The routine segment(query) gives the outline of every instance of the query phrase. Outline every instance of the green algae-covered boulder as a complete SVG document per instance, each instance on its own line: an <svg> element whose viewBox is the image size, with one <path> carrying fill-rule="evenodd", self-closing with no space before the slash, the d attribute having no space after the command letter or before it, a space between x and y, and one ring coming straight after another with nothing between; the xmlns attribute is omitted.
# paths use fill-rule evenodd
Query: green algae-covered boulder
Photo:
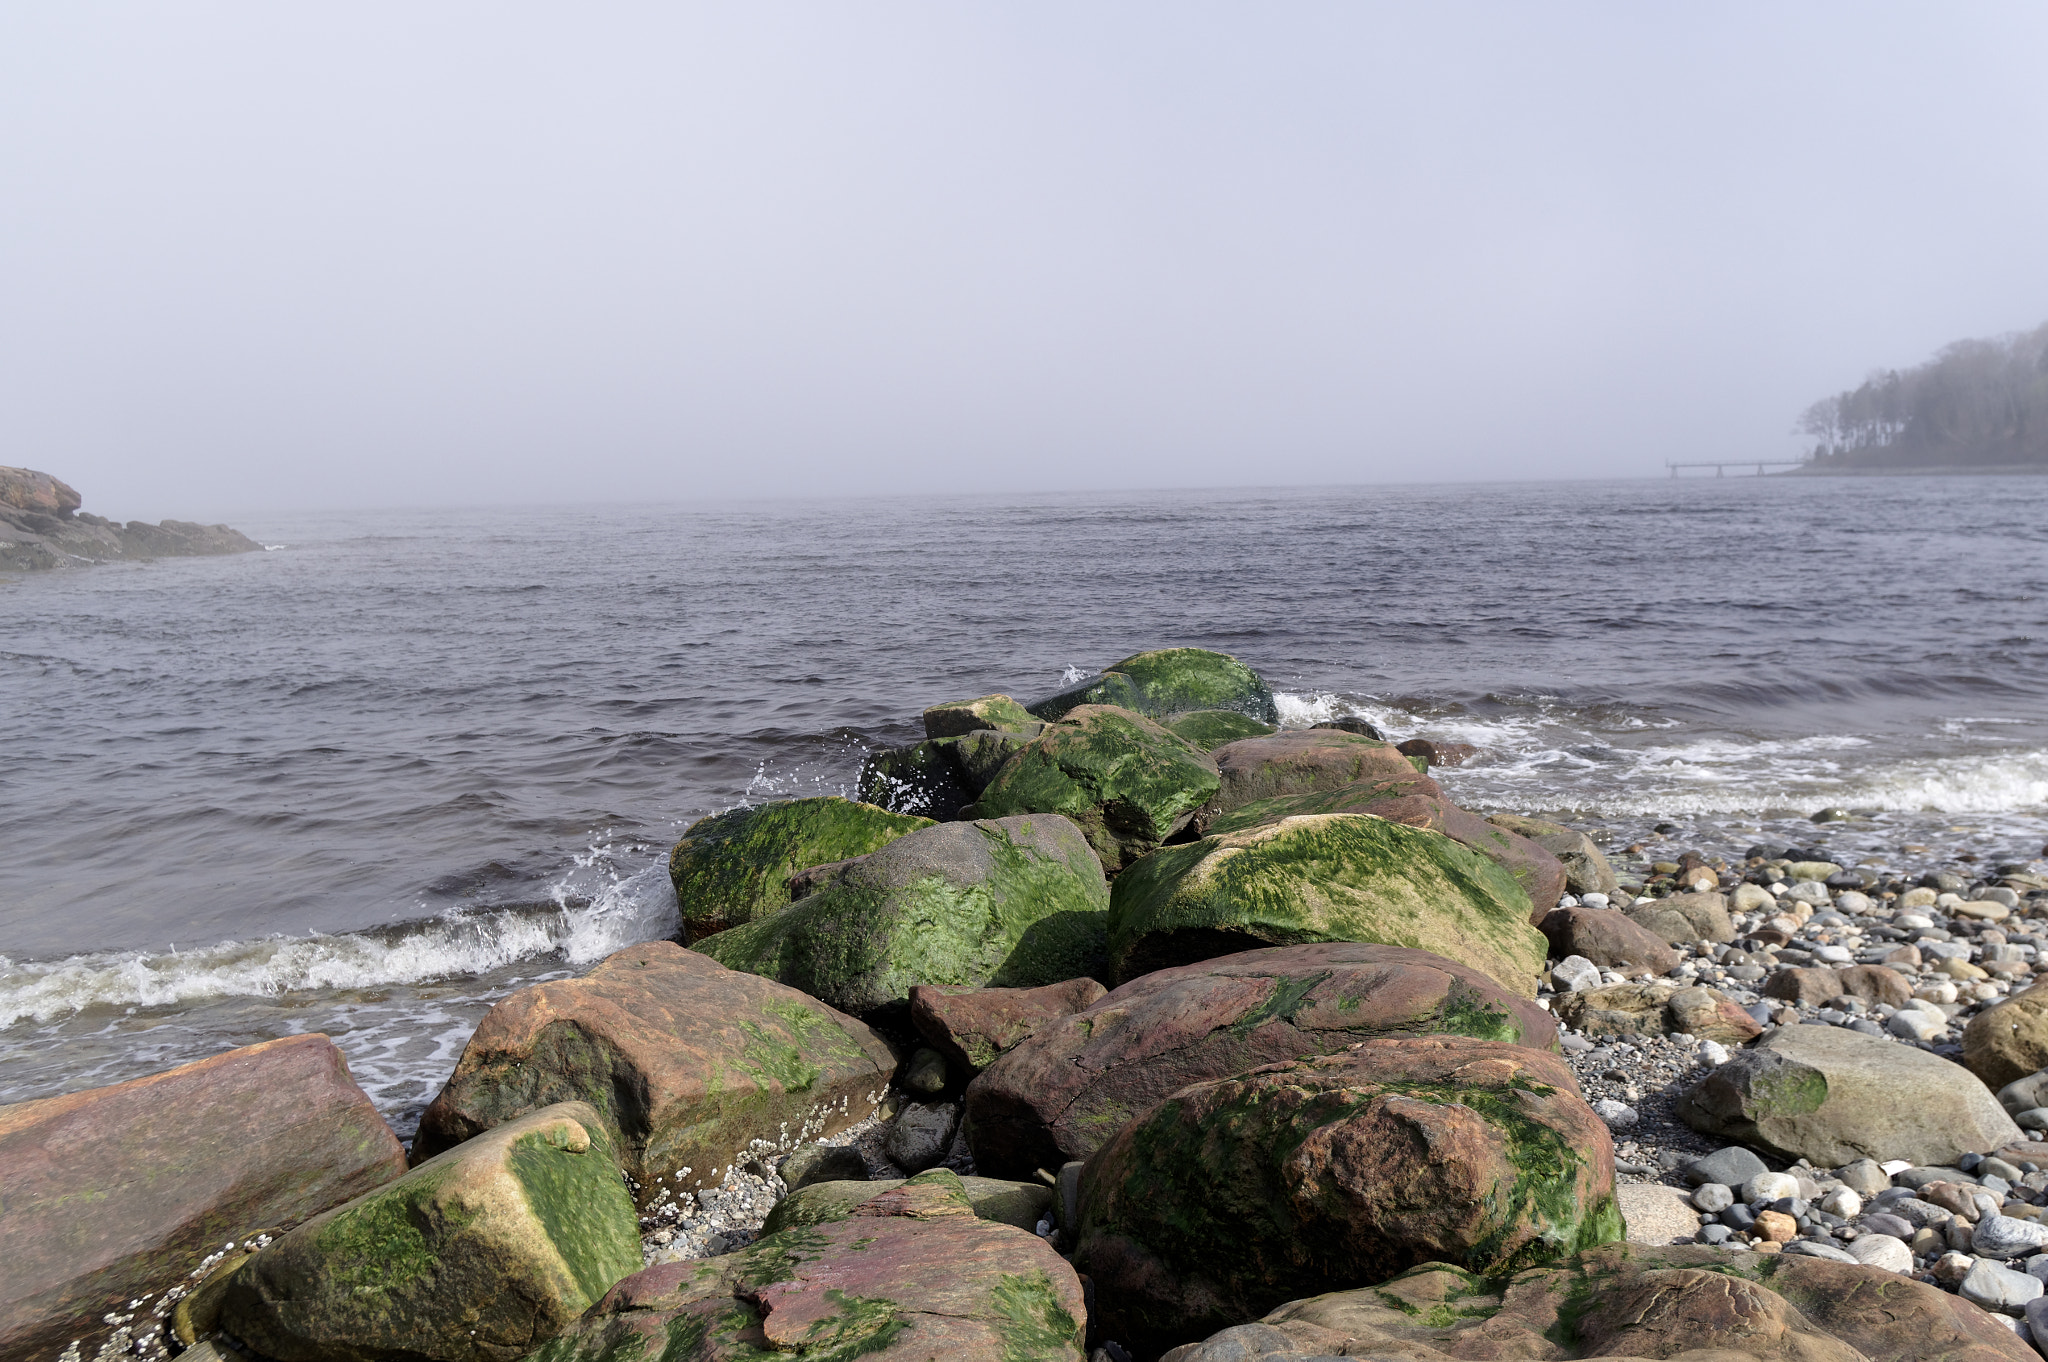
<svg viewBox="0 0 2048 1362"><path fill-rule="evenodd" d="M1138 653L1069 688L1026 707L1040 719L1057 719L1080 705L1115 705L1155 718L1197 710L1231 710L1270 724L1278 724L1278 711L1271 689L1257 673L1231 655L1193 648L1175 648Z"/></svg>
<svg viewBox="0 0 2048 1362"><path fill-rule="evenodd" d="M1476 968L1513 994L1534 997L1548 944L1531 924L1529 899L1510 874L1490 860L1443 835L1363 814L1301 815L1184 845L1164 847L1127 868L1115 883L1110 912L1111 967L1119 980L1258 947L1322 941L1376 942L1433 952Z"/></svg>
<svg viewBox="0 0 2048 1362"><path fill-rule="evenodd" d="M840 869L822 888L773 917L730 930L703 943L702 950L730 967L776 979L850 1013L907 1005L910 989L917 983L1033 987L1102 971L1108 893L1100 865L1078 827L1057 815L1033 814L930 826Z"/></svg>
<svg viewBox="0 0 2048 1362"><path fill-rule="evenodd" d="M1543 846L1451 803L1433 779L1411 771L1388 777L1376 777L1329 789L1262 799L1238 807L1213 819L1206 831L1212 835L1238 831L1302 814L1368 813L1407 825L1440 832L1496 862L1514 876L1531 900L1531 922L1539 925L1563 895L1567 881L1566 867Z"/></svg>
<svg viewBox="0 0 2048 1362"><path fill-rule="evenodd" d="M943 703L929 707L922 713L926 737L932 739L961 736L979 730L1031 730L1037 728L1037 720L1021 704L1003 693L970 700Z"/></svg>
<svg viewBox="0 0 2048 1362"><path fill-rule="evenodd" d="M783 1229L725 1257L658 1264L620 1282L583 1320L535 1354L532 1362L721 1362L791 1356L829 1362L875 1359L891 1362L1083 1362L1086 1313L1081 1285L1072 1268L1031 1231L977 1217L959 1194L927 1175L855 1207L845 1218Z"/></svg>
<svg viewBox="0 0 2048 1362"><path fill-rule="evenodd" d="M791 800L729 810L694 822L673 849L669 865L687 938L683 944L781 910L792 900L788 881L795 872L869 853L910 832L931 825L931 820L831 796Z"/></svg>
<svg viewBox="0 0 2048 1362"><path fill-rule="evenodd" d="M844 1220L856 1213L856 1208L892 1193L901 1202L913 1196L939 1204L962 1204L979 1217L1031 1231L1051 1207L1052 1189L1039 1182L1017 1182L957 1174L947 1169L931 1169L910 1179L816 1182L790 1193L771 1210L761 1232L771 1234L787 1229Z"/></svg>
<svg viewBox="0 0 2048 1362"><path fill-rule="evenodd" d="M1200 710L1168 716L1161 721L1163 726L1205 752L1222 745L1249 737L1268 736L1276 732L1275 727L1245 714L1228 710Z"/></svg>
<svg viewBox="0 0 2048 1362"><path fill-rule="evenodd" d="M1368 1040L1356 1048L1183 1088L1125 1130L1087 1162L1081 1176L1076 1269L1093 1277L1102 1331L1146 1354L1258 1316L1289 1299L1378 1280L1422 1263L1436 1262L1498 1275L1622 1237L1609 1130L1580 1098L1569 1068L1556 1055L1492 1041L1439 1037Z"/></svg>
<svg viewBox="0 0 2048 1362"><path fill-rule="evenodd" d="M1111 706L1076 707L1008 759L982 794L976 808L983 818L1037 812L1062 814L1080 827L1106 867L1119 869L1181 830L1217 794L1218 780L1213 762L1190 743L1140 715Z"/></svg>
<svg viewBox="0 0 2048 1362"><path fill-rule="evenodd" d="M585 1103L565 1103L535 1111L422 1164L393 1183L306 1222L264 1249L237 1274L222 1300L220 1322L228 1333L280 1362L384 1362L395 1357L455 1362L512 1362L567 1327L641 1262L637 1219L601 1117Z"/></svg>
<svg viewBox="0 0 2048 1362"><path fill-rule="evenodd" d="M946 737L895 748L872 749L864 759L857 776L857 793L862 801L897 813L942 821L952 820L973 797L963 778L953 750L960 739Z"/></svg>
<svg viewBox="0 0 2048 1362"><path fill-rule="evenodd" d="M415 1160L441 1153L503 1123L550 1104L581 1100L598 1110L643 1204L719 1185L724 1171L753 1157L791 1149L865 1119L886 1091L896 1066L888 1046L864 1024L788 986L722 965L702 953L654 941L616 952L583 977L521 988L496 1004L478 1025L442 1091L424 1113L413 1147Z"/></svg>
<svg viewBox="0 0 2048 1362"><path fill-rule="evenodd" d="M1686 1359L1701 1362L2036 1362L2039 1356L1999 1316L1941 1288L1882 1268L1791 1253L1733 1253L1706 1245L1650 1246L1614 1242L1500 1279L1438 1263L1426 1264L1385 1282L1288 1302L1256 1322L1232 1326L1202 1343L1176 1348L1162 1362L1291 1362L1340 1356L1439 1362L1471 1358Z"/></svg>
<svg viewBox="0 0 2048 1362"><path fill-rule="evenodd" d="M1002 766L1040 734L1046 726L1041 723L1033 723L1028 730L980 730L963 736L952 743L950 750L960 781L977 798L995 778Z"/></svg>
<svg viewBox="0 0 2048 1362"><path fill-rule="evenodd" d="M998 1059L967 1087L965 1131L978 1169L998 1176L1023 1177L1091 1156L1128 1123L1183 1086L1244 1073L1262 1065L1341 1051L1365 1039L1449 1033L1555 1050L1557 1026L1536 1002L1511 994L1476 969L1425 951L1344 941L1255 950L1146 974L1068 1015L1044 1019L1029 1038Z"/></svg>
<svg viewBox="0 0 2048 1362"><path fill-rule="evenodd" d="M1332 728L1288 731L1226 743L1213 751L1221 784L1215 808L1223 815L1255 801L1332 790L1365 782L1403 782L1422 774L1421 769L1391 745L1362 735Z"/></svg>

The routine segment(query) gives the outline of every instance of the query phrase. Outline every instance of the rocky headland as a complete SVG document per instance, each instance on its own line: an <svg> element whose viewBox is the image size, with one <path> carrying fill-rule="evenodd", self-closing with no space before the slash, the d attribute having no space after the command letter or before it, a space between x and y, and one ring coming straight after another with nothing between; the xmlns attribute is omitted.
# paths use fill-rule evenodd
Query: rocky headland
<svg viewBox="0 0 2048 1362"><path fill-rule="evenodd" d="M856 794L741 807L694 823L671 853L681 931L502 999L478 1027L406 1151L376 1115L325 1036L270 1041L130 1083L0 1108L0 1356L64 1362L172 1355L312 1362L689 1362L770 1357L1225 1362L1339 1357L2023 1361L2048 1339L2048 991L2032 985L2048 939L2048 882L2035 862L1943 870L1918 846L1851 865L1829 857L1824 830L1857 814L1820 810L1806 845L1609 839L1603 827L1460 809L1430 772L1485 755L1423 737L1396 746L1360 720L1283 731L1267 684L1234 657L1176 648L1138 655L1034 704L999 694L930 707L923 742L870 754Z"/></svg>
<svg viewBox="0 0 2048 1362"><path fill-rule="evenodd" d="M104 562L180 556L207 556L259 551L263 546L225 525L166 520L156 524L133 520L124 524L81 511L82 499L77 490L48 474L28 469L0 466L0 572L22 572L85 566Z"/></svg>

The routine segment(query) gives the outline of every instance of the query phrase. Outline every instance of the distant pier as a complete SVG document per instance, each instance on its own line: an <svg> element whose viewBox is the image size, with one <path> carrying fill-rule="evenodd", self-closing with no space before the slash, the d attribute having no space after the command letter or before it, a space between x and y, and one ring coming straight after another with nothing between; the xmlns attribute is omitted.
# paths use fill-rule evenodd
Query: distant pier
<svg viewBox="0 0 2048 1362"><path fill-rule="evenodd" d="M1802 459L1769 460L1756 460L1684 462L1667 461L1670 476L1675 479L1681 477L1681 470L1714 468L1716 478L1727 476L1725 470L1732 467L1741 470L1755 468L1754 476L1764 476L1766 468L1776 467L1795 468L1803 465L1806 461Z"/></svg>

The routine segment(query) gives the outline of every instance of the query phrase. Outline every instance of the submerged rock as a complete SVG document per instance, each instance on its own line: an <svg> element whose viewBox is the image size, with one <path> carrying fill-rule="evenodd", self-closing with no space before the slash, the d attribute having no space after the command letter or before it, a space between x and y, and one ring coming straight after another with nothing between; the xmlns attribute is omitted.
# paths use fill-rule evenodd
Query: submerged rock
<svg viewBox="0 0 2048 1362"><path fill-rule="evenodd" d="M781 910L793 900L790 878L807 869L867 854L912 831L933 825L930 819L894 813L873 805L832 796L782 801L730 810L701 819L690 826L671 852L670 867L686 937L683 945Z"/></svg>
<svg viewBox="0 0 2048 1362"><path fill-rule="evenodd" d="M236 1275L221 1304L222 1329L264 1354L291 1362L382 1362L397 1356L446 1362L513 1362L565 1328L642 1262L637 1221L602 1118L586 1103L563 1103L514 1120L422 1164L397 1181L297 1227L258 1254Z"/></svg>
<svg viewBox="0 0 2048 1362"><path fill-rule="evenodd" d="M1431 951L1479 969L1510 992L1533 998L1546 956L1546 941L1530 924L1529 899L1512 877L1494 862L1440 834L1357 813L1294 816L1269 824L1161 849L1124 871L1113 891L1110 915L1111 962L1119 980L1261 946L1326 941L1374 942Z"/></svg>
<svg viewBox="0 0 2048 1362"><path fill-rule="evenodd" d="M1732 1254L1708 1247L1617 1244L1596 1248L1510 1278L1493 1279L1440 1264L1418 1267L1390 1281L1287 1303L1261 1319L1167 1353L1162 1362L1304 1362L1311 1357L1406 1357L1421 1362L1476 1358L1689 1358L1757 1362L2035 1362L2036 1353L1994 1317L1930 1284L1905 1279L1884 1268L1792 1255Z"/></svg>
<svg viewBox="0 0 2048 1362"><path fill-rule="evenodd" d="M1175 648L1139 653L1112 665L1101 673L1027 707L1032 715L1047 720L1060 718L1081 705L1114 705L1154 718L1200 710L1231 710L1270 724L1278 724L1278 711L1270 688L1258 674L1233 656L1201 649Z"/></svg>
<svg viewBox="0 0 2048 1362"><path fill-rule="evenodd" d="M1606 1128L1587 1107L1562 1059L1522 1047L1462 1038L1364 1041L1360 1048L1183 1088L1089 1159L1082 1175L1077 1268L1093 1277L1103 1332L1147 1352L1256 1316L1292 1297L1379 1278L1430 1261L1501 1274L1623 1235L1614 1197L1612 1145Z"/></svg>
<svg viewBox="0 0 2048 1362"><path fill-rule="evenodd" d="M703 951L730 967L774 978L850 1013L905 1006L917 984L1029 987L1087 975L1102 969L1108 890L1098 861L1078 828L1060 816L1039 814L936 825L907 835L839 870L824 887L771 918L729 930L702 943Z"/></svg>
<svg viewBox="0 0 2048 1362"><path fill-rule="evenodd" d="M610 1362L627 1357L702 1362L792 1354L827 1359L874 1358L907 1362L1083 1362L1086 1313L1081 1285L1072 1268L1035 1234L975 1215L952 1174L928 1174L855 1206L847 1216L795 1225L725 1257L661 1264L621 1281L573 1328L534 1354L533 1362Z"/></svg>
<svg viewBox="0 0 2048 1362"><path fill-rule="evenodd" d="M982 793L974 810L982 817L998 818L1028 813L1059 813L1080 828L1106 868L1118 870L1179 832L1214 796L1219 785L1214 762L1190 743L1136 713L1109 706L1086 705L1074 709L1008 758Z"/></svg>
<svg viewBox="0 0 2048 1362"><path fill-rule="evenodd" d="M290 1226L388 1182L404 1173L404 1150L351 1076L340 1052L325 1035L311 1034L264 1042L121 1084L0 1107L0 1357L53 1359L75 1340L88 1358L122 1326L105 1318L179 1280L207 1255L256 1232Z"/></svg>
<svg viewBox="0 0 2048 1362"><path fill-rule="evenodd" d="M1959 1066L1913 1047L1835 1027L1796 1025L1783 1027L1707 1075L1678 1099L1678 1115L1695 1129L1735 1139L1789 1160L1804 1157L1819 1167L1838 1167L1860 1158L1907 1161L1922 1166L1948 1165L1966 1153L2000 1148L2023 1137L1988 1089Z"/></svg>
<svg viewBox="0 0 2048 1362"><path fill-rule="evenodd" d="M1541 1006L1511 994L1470 966L1421 951L1383 945L1332 943L1255 950L1145 975L1071 1015L1047 1020L1032 1038L996 1062L967 1090L967 1133L979 1169L1020 1178L1087 1157L1170 1094L1187 1085L1243 1073L1261 1065L1342 1051L1365 1039L1451 1034L1549 1049L1556 1045L1556 1026Z"/></svg>
<svg viewBox="0 0 2048 1362"><path fill-rule="evenodd" d="M529 986L498 1002L478 1025L448 1082L424 1114L414 1145L415 1160L437 1155L497 1125L559 1102L586 1101L598 1110L644 1205L661 1195L718 1185L722 1170L745 1160L758 1142L790 1148L865 1119L889 1085L896 1065L888 1046L862 1023L783 984L727 968L705 955L663 941L615 952L584 977Z"/></svg>

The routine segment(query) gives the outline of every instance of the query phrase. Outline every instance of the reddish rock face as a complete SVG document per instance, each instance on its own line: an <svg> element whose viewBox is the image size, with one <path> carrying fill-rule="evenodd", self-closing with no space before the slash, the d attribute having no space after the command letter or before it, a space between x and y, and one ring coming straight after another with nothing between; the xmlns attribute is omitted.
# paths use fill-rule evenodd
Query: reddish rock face
<svg viewBox="0 0 2048 1362"><path fill-rule="evenodd" d="M1663 939L1629 919L1620 910L1574 907L1553 909L1537 925L1551 943L1553 957L1560 958L1577 954L1600 966L1631 972L1643 970L1662 975L1676 967L1682 956Z"/></svg>
<svg viewBox="0 0 2048 1362"><path fill-rule="evenodd" d="M1076 1268L1094 1278L1104 1332L1148 1352L1260 1315L1284 1301L1378 1279L1428 1261L1497 1276L1623 1236L1613 1193L1613 1152L1607 1128L1581 1100L1564 1061L1545 1052L1459 1037L1367 1041L1354 1050L1266 1068L1179 1091L1104 1147L1083 1170Z"/></svg>
<svg viewBox="0 0 2048 1362"><path fill-rule="evenodd" d="M559 1102L585 1100L605 1116L645 1206L663 1186L687 1191L715 1184L758 1138L792 1147L866 1118L894 1075L894 1057L866 1025L784 984L724 967L708 957L668 942L651 942L616 952L585 977L522 988L494 1006L475 1031L446 1086L425 1113L412 1152L416 1163L508 1120Z"/></svg>
<svg viewBox="0 0 2048 1362"><path fill-rule="evenodd" d="M102 1318L183 1280L205 1255L257 1231L282 1229L374 1189L404 1172L404 1153L327 1036L314 1034L269 1041L115 1086L0 1107L0 1352L7 1358L54 1357L75 1339L87 1358L114 1330Z"/></svg>
<svg viewBox="0 0 2048 1362"><path fill-rule="evenodd" d="M1551 1050L1556 1044L1556 1026L1544 1008L1508 993L1481 972L1429 952L1374 944L1326 943L1255 950L1149 974L1120 987L1081 1012L1047 1021L1032 1038L1005 1056L967 1088L966 1130L980 1170L991 1176L1025 1178L1095 1152L1129 1122L1187 1084L1221 1078L1266 1064L1339 1051L1369 1038L1461 1033Z"/></svg>
<svg viewBox="0 0 2048 1362"><path fill-rule="evenodd" d="M1903 1005L1912 998L1912 988L1905 976L1885 966L1856 965L1838 969L1826 967L1800 967L1780 969L1768 979L1761 990L1763 996L1806 1004L1820 1004L1842 996L1854 997L1871 1004L1886 1003L1895 1007Z"/></svg>
<svg viewBox="0 0 2048 1362"><path fill-rule="evenodd" d="M0 506L67 518L82 505L81 495L68 485L48 474L28 469L0 466Z"/></svg>
<svg viewBox="0 0 2048 1362"><path fill-rule="evenodd" d="M1340 730L1312 729L1239 740L1212 751L1223 784L1213 807L1221 813L1258 800L1328 790L1369 780L1407 780L1418 775L1412 763L1389 743Z"/></svg>
<svg viewBox="0 0 2048 1362"><path fill-rule="evenodd" d="M973 988L927 985L914 986L910 995L911 1020L919 1032L961 1075L977 1075L1055 1018L1071 1015L1101 999L1107 991L1097 980L1082 978L1034 988Z"/></svg>

